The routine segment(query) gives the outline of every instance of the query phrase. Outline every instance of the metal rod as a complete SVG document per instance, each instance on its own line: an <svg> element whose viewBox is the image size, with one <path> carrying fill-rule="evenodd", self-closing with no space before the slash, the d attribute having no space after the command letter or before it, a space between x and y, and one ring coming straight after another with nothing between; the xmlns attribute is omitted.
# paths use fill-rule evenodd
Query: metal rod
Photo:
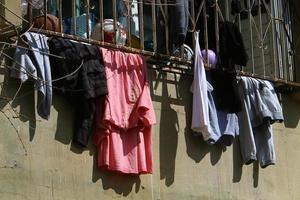
<svg viewBox="0 0 300 200"><path fill-rule="evenodd" d="M295 79L295 75L294 71L295 71L294 67L294 63L295 59L294 54L290 54L290 49L293 53L294 52L293 39L292 29L290 23L288 22L291 22L291 14L285 16L286 25L287 23L285 30L287 35L287 39L288 48L287 46L288 58L289 72L290 74L289 79L290 81L294 81ZM287 9L286 12L289 13L290 13L290 7L289 2L286 2Z"/></svg>
<svg viewBox="0 0 300 200"><path fill-rule="evenodd" d="M230 17L229 4L229 0L225 0L225 17L226 21L229 21Z"/></svg>
<svg viewBox="0 0 300 200"><path fill-rule="evenodd" d="M100 25L100 31L99 29L100 37L100 41L104 41L104 30L103 28L104 24L104 20L103 11L104 13L103 6L103 0L99 0L99 15L100 23L99 21Z"/></svg>
<svg viewBox="0 0 300 200"><path fill-rule="evenodd" d="M47 11L48 13L47 4L47 0L44 0L44 29L47 29Z"/></svg>
<svg viewBox="0 0 300 200"><path fill-rule="evenodd" d="M114 42L112 43L117 44L117 10L116 5L117 7L116 2L116 0L112 0L112 4L113 18L113 22L114 38Z"/></svg>
<svg viewBox="0 0 300 200"><path fill-rule="evenodd" d="M274 48L277 50L278 68L278 76L279 78L283 78L284 76L283 68L282 53L281 35L280 32L280 25L278 20L275 20L275 33L276 43ZM278 10L279 8L278 1L274 1L274 17L278 19L279 18L279 14ZM276 58L275 56L274 61Z"/></svg>
<svg viewBox="0 0 300 200"><path fill-rule="evenodd" d="M86 6L85 4L86 12L86 35L89 40L90 36L90 0L86 0Z"/></svg>
<svg viewBox="0 0 300 200"><path fill-rule="evenodd" d="M195 22L197 24L199 18L205 2L206 1L202 1L199 8Z"/></svg>
<svg viewBox="0 0 300 200"><path fill-rule="evenodd" d="M140 49L143 50L144 50L144 21L143 6L143 0L138 1L140 2L139 5L139 11L138 9L139 15L139 28L140 44Z"/></svg>
<svg viewBox="0 0 300 200"><path fill-rule="evenodd" d="M60 28L61 32L63 32L62 19L62 0L59 0L59 7L58 11L59 15L59 20Z"/></svg>
<svg viewBox="0 0 300 200"><path fill-rule="evenodd" d="M156 14L156 0L153 0L151 5L152 15L152 28L153 44L153 51L156 52L157 52L157 34L156 36L157 32L156 27L157 27Z"/></svg>
<svg viewBox="0 0 300 200"><path fill-rule="evenodd" d="M30 25L31 25L33 20L32 5L32 0L28 0L27 10L28 20Z"/></svg>
<svg viewBox="0 0 300 200"><path fill-rule="evenodd" d="M153 52L137 49L131 48L124 46L120 46L106 42L90 39L83 38L78 36L65 34L64 33L60 33L48 30L41 30L36 28L32 28L31 31L36 32L37 32L51 36L61 37L64 38L74 40L80 42L98 45L99 46L107 48L121 50L126 52L135 53L147 56L151 56L156 59L159 60L169 60L175 63L186 65L190 66L193 63L190 61L186 61L183 59L173 56L171 56L163 54L157 54Z"/></svg>
<svg viewBox="0 0 300 200"><path fill-rule="evenodd" d="M273 53L271 61L272 63L273 68L272 75L275 77L277 77L278 71L277 73L278 65L278 61L277 63L276 59L278 56L277 57L277 52L275 46L276 48L276 40L275 36L276 38L275 23L276 23L275 20L272 19L271 22L271 26L272 34L271 32L272 42L272 48L273 52L271 53ZM274 5L273 1L270 1L271 12L270 10L270 12L271 16L275 16Z"/></svg>
<svg viewBox="0 0 300 200"><path fill-rule="evenodd" d="M219 48L219 13L218 0L216 0L215 3L216 4L215 7L214 11L215 19L215 31L216 47L216 53L218 56L220 51Z"/></svg>
<svg viewBox="0 0 300 200"><path fill-rule="evenodd" d="M125 4L127 9L127 13L126 17L127 23L127 44L130 48L131 46L131 19L132 15L131 8L131 3L129 2L124 1Z"/></svg>
<svg viewBox="0 0 300 200"><path fill-rule="evenodd" d="M191 11L191 16L194 21L195 24L194 27L195 25L194 29L196 29L197 21L195 19L195 0L191 0L190 3L191 1L191 9L190 13ZM192 46L193 44L192 48L194 52L195 49L195 42L194 38L191 40L193 41ZM192 30L195 31L197 30ZM195 36L191 36L193 37Z"/></svg>
<svg viewBox="0 0 300 200"><path fill-rule="evenodd" d="M165 26L165 42L167 55L170 55L169 46L169 14L168 9L167 0L165 0L164 3L165 3L164 5L165 21L164 20Z"/></svg>
<svg viewBox="0 0 300 200"><path fill-rule="evenodd" d="M76 15L77 17L76 10L76 0L72 0L72 20L71 18L72 22L72 28L73 30L72 31L75 36L76 34L76 24L77 26L76 19Z"/></svg>
<svg viewBox="0 0 300 200"><path fill-rule="evenodd" d="M259 40L260 44L259 45L261 49L262 64L263 68L263 74L265 77L266 73L265 57L264 52L264 47L263 32L262 17L261 8L262 4L261 0L258 0L259 5L258 12L259 21L260 35L259 34L260 42Z"/></svg>
<svg viewBox="0 0 300 200"><path fill-rule="evenodd" d="M251 6L250 1L251 0L247 0L248 14L249 23L250 35L250 50L251 54L252 70L253 75L255 72L254 54L253 39L252 22Z"/></svg>
<svg viewBox="0 0 300 200"><path fill-rule="evenodd" d="M203 10L204 26L204 31L205 47L206 56L205 59L205 65L208 66L209 66L208 51L208 32L207 17L206 7L206 3L207 2L203 1L204 3Z"/></svg>

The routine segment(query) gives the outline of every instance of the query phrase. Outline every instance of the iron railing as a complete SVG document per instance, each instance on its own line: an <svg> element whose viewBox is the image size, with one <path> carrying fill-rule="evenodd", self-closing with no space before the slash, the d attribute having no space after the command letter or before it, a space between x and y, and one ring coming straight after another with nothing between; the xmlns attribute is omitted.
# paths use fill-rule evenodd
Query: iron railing
<svg viewBox="0 0 300 200"><path fill-rule="evenodd" d="M235 22L238 26L243 36L246 49L250 60L246 66L237 66L237 70L242 74L294 85L299 85L296 82L295 65L295 46L300 37L293 35L293 25L295 8L291 9L290 4L295 1L277 0L240 0L240 11L236 13L232 13L232 1L227 0L223 1L213 0L209 1L205 0L187 0L189 3L189 27L190 35L195 30L198 24L202 24L204 39L204 47L207 52L210 45L211 37L214 41L216 54L220 52L219 43L219 23L225 20ZM130 52L139 53L150 57L157 61L170 61L177 64L168 66L170 70L177 69L181 72L185 70L190 71L192 62L184 58L184 49L183 45L179 54L174 55L169 53L169 28L168 19L175 16L168 16L168 8L182 1L178 0L121 0L125 7L122 14L126 19L126 33L127 37L126 44L122 46L116 43L118 34L114 34L114 43L108 43L104 41L104 32L102 27L99 31L100 39L96 41L90 37L91 29L94 29L90 25L91 16L94 16L103 28L105 6L107 2L111 1L112 5L111 10L113 22L113 30L117 31L119 12L119 0L26 0L28 5L27 10L27 19L31 24L36 15L45 15L44 26L47 27L47 15L52 14L56 15L62 28L66 16L65 11L70 10L71 16L72 34L67 34L63 32L55 32L47 30L31 29L37 31L51 35L59 36L99 45L110 48L115 48ZM76 27L81 26L75 18L85 13L85 27L86 35L85 37L78 36ZM165 27L165 34L159 36L157 31L158 17L158 12L161 12ZM165 37L166 53L159 53L158 39ZM213 23L207 19L214 19L213 24L215 32L214 35L208 34L208 23ZM40 3L43 1L43 8L36 12L34 3ZM151 48L147 47L146 42L149 42L150 37ZM138 27L138 33L133 33L133 29ZM133 38L137 39L138 45L134 44ZM205 66L209 66L208 59ZM208 9L213 10L213 12L208 12ZM194 46L192 42L191 46L192 50Z"/></svg>

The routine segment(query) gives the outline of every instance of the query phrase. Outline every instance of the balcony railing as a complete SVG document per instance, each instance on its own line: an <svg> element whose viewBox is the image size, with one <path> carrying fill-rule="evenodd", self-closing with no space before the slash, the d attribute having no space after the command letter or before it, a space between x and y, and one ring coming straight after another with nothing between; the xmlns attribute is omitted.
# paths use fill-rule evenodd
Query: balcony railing
<svg viewBox="0 0 300 200"><path fill-rule="evenodd" d="M155 61L161 62L171 70L188 71L192 72L191 67L192 61L187 59L185 52L185 45L181 45L176 53L170 51L171 23L177 20L169 9L177 5L184 6L184 0L22 0L23 15L29 23L28 28L37 16L44 16L43 26L32 30L54 36L58 36L108 47L141 54L151 57ZM239 73L292 85L300 86L296 81L295 55L295 47L299 42L299 36L293 35L293 24L300 18L292 17L296 14L295 1L277 0L239 0L235 1L201 0L188 0L188 16L189 24L186 42L194 50L194 43L192 37L194 31L201 28L202 38L202 49L213 49L218 56L220 52L219 24L223 21L230 21L235 23L242 34L245 47L249 60L246 66L235 66ZM45 30L51 22L46 19L50 15L55 15L59 20L60 31L53 31ZM106 41L104 26L109 22L115 32L111 43ZM122 34L127 36L123 43L119 41ZM208 29L213 26L213 35ZM97 38L93 37L93 32L97 32ZM159 30L162 22L164 31ZM207 58L205 66L210 66ZM2 9L5 4L1 3ZM108 17L112 20L107 21Z"/></svg>

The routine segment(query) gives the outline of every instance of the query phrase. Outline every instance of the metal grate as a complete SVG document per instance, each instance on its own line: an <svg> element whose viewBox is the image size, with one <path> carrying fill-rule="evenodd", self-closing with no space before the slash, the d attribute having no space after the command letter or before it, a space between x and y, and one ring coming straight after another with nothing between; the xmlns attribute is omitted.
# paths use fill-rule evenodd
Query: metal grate
<svg viewBox="0 0 300 200"><path fill-rule="evenodd" d="M240 0L241 10L237 13L231 13L232 7L231 1L205 0L187 0L189 3L189 31L192 32L196 30L197 24L201 24L202 30L200 30L204 36L204 47L207 53L210 43L213 39L214 48L217 55L220 51L219 40L219 23L224 20L235 22L238 26L243 36L246 49L249 56L249 61L247 66L236 66L236 69L242 74L253 76L285 83L296 82L295 55L295 46L299 45L299 36L293 35L293 22L296 18L298 8L290 7L291 2L297 2L290 0ZM100 45L105 47L121 49L125 51L143 54L149 56L164 65L171 63L176 63L175 69L191 70L191 68L185 66L191 66L192 62L185 59L184 54L184 47L180 47L180 53L171 55L169 51L170 29L168 21L172 16L168 12L168 8L181 1L175 0L109 0L111 3L111 16L113 20L113 30L117 30L119 26L120 16L126 25L125 29L127 38L125 46L118 44L118 35L115 31L114 39L112 44L104 42L104 33L103 29L107 0L27 0L28 5L27 14L27 20L31 23L36 15L45 15L45 26L47 26L47 22L46 18L48 14L54 14L59 18L60 26L63 27L63 20L67 17L71 18L72 30L73 35L67 35L64 33L35 29L33 30L45 33ZM85 27L80 27L86 29L86 38L76 36L76 28L79 24L75 18L83 14L86 18ZM99 29L99 39L95 40L91 39L90 20L92 14L100 24ZM157 24L162 22L157 17L159 12L161 12L161 18L165 26L164 34L160 34L157 28ZM164 38L166 52L161 54L158 39ZM34 3L43 2L44 7L36 12ZM214 34L209 34L208 26L213 26L215 31ZM123 5L122 12L120 12L120 1ZM205 66L210 66L207 58ZM191 46L193 49L194 45L192 42ZM4 8L1 2L1 8ZM173 67L169 65L168 69Z"/></svg>

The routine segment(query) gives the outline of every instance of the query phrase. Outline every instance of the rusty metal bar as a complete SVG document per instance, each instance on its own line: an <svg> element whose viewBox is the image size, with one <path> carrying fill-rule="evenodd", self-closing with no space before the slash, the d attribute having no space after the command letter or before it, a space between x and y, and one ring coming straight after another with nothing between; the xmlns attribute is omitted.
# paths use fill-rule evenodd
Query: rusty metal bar
<svg viewBox="0 0 300 200"><path fill-rule="evenodd" d="M112 43L117 44L117 13L116 4L116 0L112 0L112 5L113 17L113 21L114 37L114 42Z"/></svg>
<svg viewBox="0 0 300 200"><path fill-rule="evenodd" d="M204 32L205 48L205 54L208 55L208 31L207 16L206 7L206 3L207 2L203 1L204 2L203 11L204 28ZM205 66L208 67L209 65L209 60L207 55L205 58Z"/></svg>
<svg viewBox="0 0 300 200"><path fill-rule="evenodd" d="M203 8L205 1L202 1L199 8L195 22L196 24L198 22L201 12L203 9Z"/></svg>
<svg viewBox="0 0 300 200"><path fill-rule="evenodd" d="M58 10L59 16L59 20L60 28L61 32L63 32L62 19L62 0L59 0L59 6Z"/></svg>
<svg viewBox="0 0 300 200"><path fill-rule="evenodd" d="M47 29L47 11L48 13L47 4L47 0L44 0L44 29Z"/></svg>
<svg viewBox="0 0 300 200"><path fill-rule="evenodd" d="M85 4L86 12L86 35L89 40L90 36L90 0L86 0L86 6Z"/></svg>
<svg viewBox="0 0 300 200"><path fill-rule="evenodd" d="M32 5L32 0L28 0L28 3L27 12L29 24L31 25L33 20Z"/></svg>
<svg viewBox="0 0 300 200"><path fill-rule="evenodd" d="M255 66L254 59L254 54L253 39L252 21L251 6L250 0L247 0L248 14L249 23L250 35L250 51L251 55L252 71L253 75L255 72L255 68L254 64Z"/></svg>
<svg viewBox="0 0 300 200"><path fill-rule="evenodd" d="M229 9L230 11L229 6L229 0L225 0L225 17L226 21L229 21L230 19L230 12Z"/></svg>
<svg viewBox="0 0 300 200"><path fill-rule="evenodd" d="M287 58L288 60L287 48L287 44L286 37L285 33L284 28L285 25L283 21L280 21L280 31L281 35L282 49L282 54L284 74L284 79L287 80L288 80L288 65ZM279 16L282 20L283 18L283 6L282 1L278 1L280 2L280 7L279 12L280 14Z"/></svg>
<svg viewBox="0 0 300 200"><path fill-rule="evenodd" d="M127 10L126 18L127 22L127 28L126 26L127 30L126 30L127 32L127 44L130 48L131 46L131 14L132 16L131 7L131 2L125 1L123 2L125 3Z"/></svg>
<svg viewBox="0 0 300 200"><path fill-rule="evenodd" d="M116 49L127 52L141 54L141 55L150 56L159 60L169 60L175 63L177 63L185 65L190 65L193 63L192 62L173 56L171 56L163 54L156 54L153 52L148 51L144 50L136 49L124 46L121 46L101 41L90 39L83 38L78 36L65 34L47 30L40 30L36 28L32 28L31 31L36 32L42 33L51 36L55 36L73 40L86 43L98 45L102 47L113 49Z"/></svg>
<svg viewBox="0 0 300 200"><path fill-rule="evenodd" d="M263 32L262 17L261 8L262 4L261 0L258 0L259 5L258 12L259 22L260 34L259 32L260 36L260 42L259 40L260 44L259 45L261 49L262 64L263 68L263 76L267 75L266 74L265 56L264 53L264 47Z"/></svg>
<svg viewBox="0 0 300 200"><path fill-rule="evenodd" d="M215 31L216 47L216 55L219 55L220 50L219 47L219 15L220 15L218 11L219 11L218 0L216 0L215 3L214 13L215 17ZM220 16L223 21L224 21L224 18L221 16Z"/></svg>
<svg viewBox="0 0 300 200"><path fill-rule="evenodd" d="M164 3L164 7L165 19L164 24L165 22L165 35L166 39L165 37L166 49L167 55L170 55L169 46L169 22L168 24L169 20L168 9L168 4L167 6L168 1L167 0L163 1Z"/></svg>
<svg viewBox="0 0 300 200"><path fill-rule="evenodd" d="M104 25L104 20L103 11L104 13L103 6L103 0L100 0L99 3L99 11L100 17L99 15L100 22L100 26L101 24L100 29L100 40L103 41L104 41L104 27L103 29Z"/></svg>
<svg viewBox="0 0 300 200"><path fill-rule="evenodd" d="M139 29L140 45L140 49L143 50L144 50L144 16L143 12L144 14L143 9L143 0L140 0L139 3L139 11L138 9L139 15Z"/></svg>
<svg viewBox="0 0 300 200"><path fill-rule="evenodd" d="M190 11L192 19L193 19L195 24L193 25L196 27L192 27L195 29L191 31L197 31L195 30L196 28L197 21L195 19L195 0L191 0L190 3L191 1L191 11ZM192 42L193 40L192 46L193 44L192 48L194 52L195 46L195 41L193 37Z"/></svg>
<svg viewBox="0 0 300 200"><path fill-rule="evenodd" d="M275 28L276 30L275 23L276 23L272 18L271 22L272 38L272 47L273 53L271 61L272 62L273 70L272 74L275 78L276 77L278 76L278 72L277 70L279 66L278 67L278 62L274 59L279 56L277 56L277 52L275 46L276 48L276 32ZM271 10L270 12L271 16L275 16L274 3L273 1L270 1Z"/></svg>
<svg viewBox="0 0 300 200"><path fill-rule="evenodd" d="M71 17L72 23L72 27L73 31L72 29L74 35L76 35L76 24L77 26L76 19L76 15L77 17L76 12L76 0L72 0L72 19Z"/></svg>
<svg viewBox="0 0 300 200"><path fill-rule="evenodd" d="M157 32L156 28L157 24L155 23L157 23L156 18L156 0L152 0L151 7L152 15L151 13L152 17L152 27L153 43L153 51L156 52L157 52L157 34L156 36Z"/></svg>

